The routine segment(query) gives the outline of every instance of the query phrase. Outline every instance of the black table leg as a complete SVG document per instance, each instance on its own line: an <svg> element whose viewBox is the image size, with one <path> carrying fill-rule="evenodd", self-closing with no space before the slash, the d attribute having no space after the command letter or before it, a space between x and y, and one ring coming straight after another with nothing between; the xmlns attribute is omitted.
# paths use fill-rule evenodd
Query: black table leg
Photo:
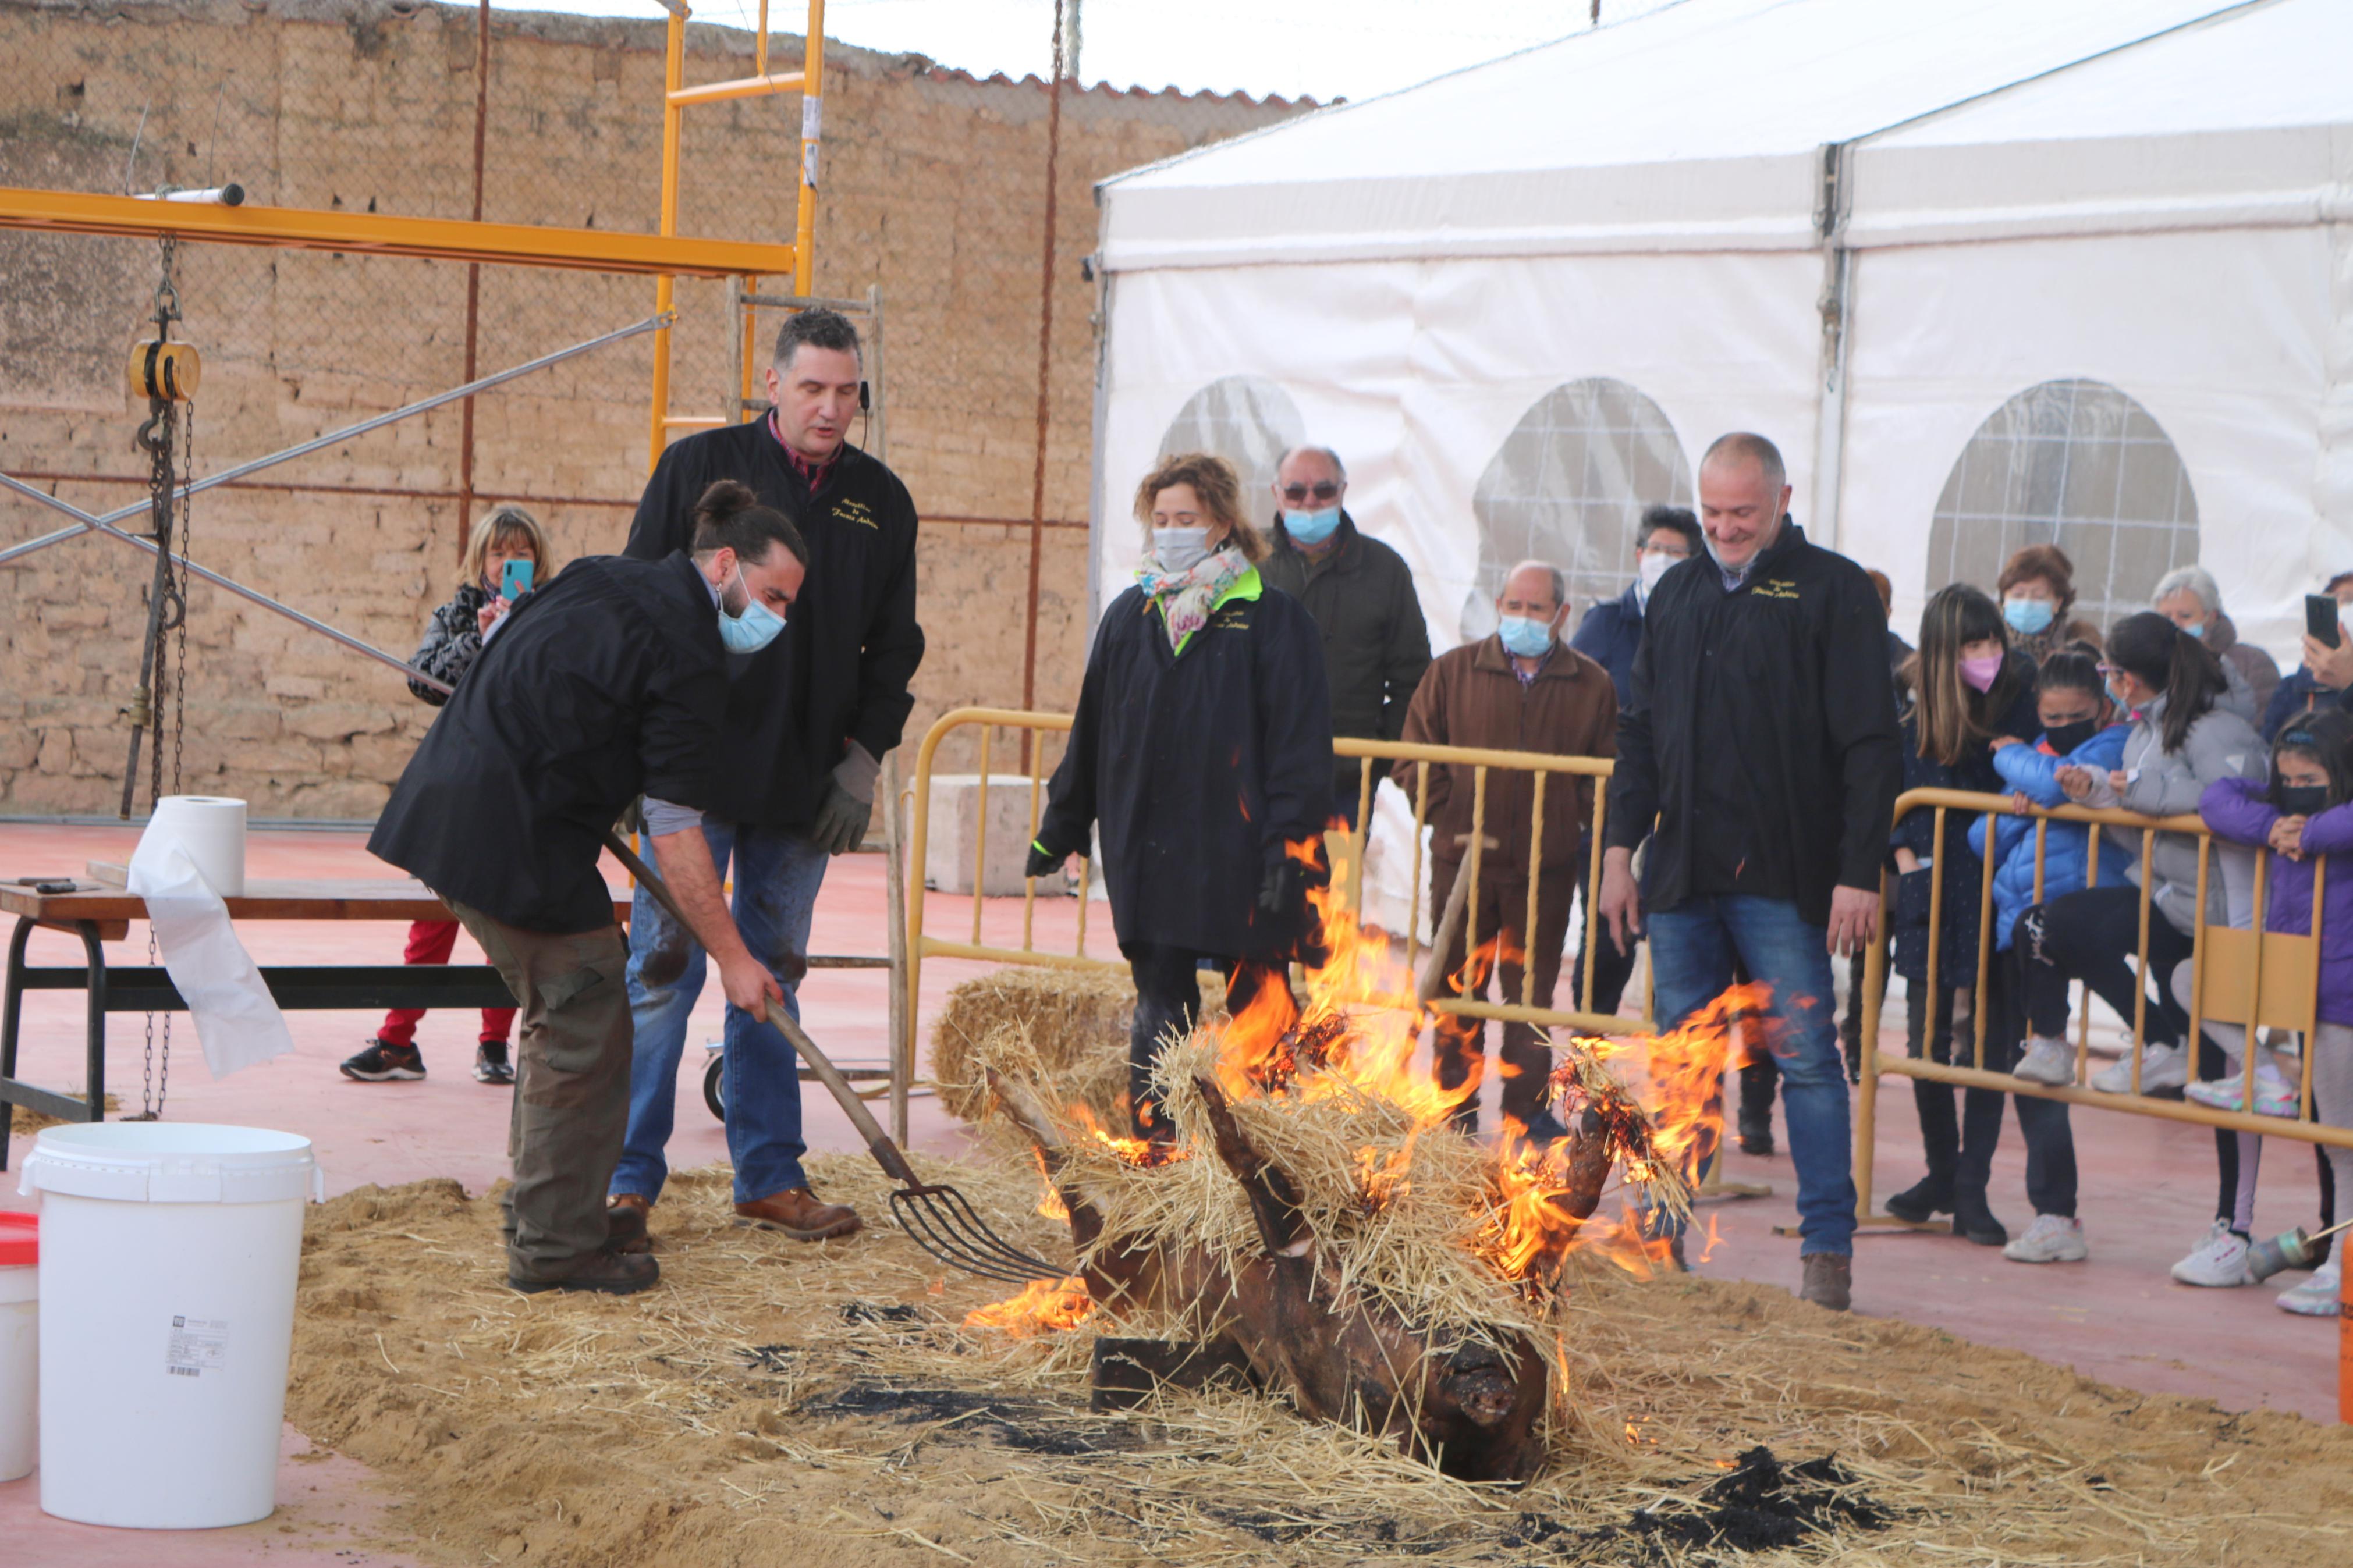
<svg viewBox="0 0 2353 1568"><path fill-rule="evenodd" d="M86 1093L89 1104L88 1121L95 1123L104 1121L108 984L106 963L97 923L80 921L76 926L85 949L89 974L87 1004L86 1046Z"/></svg>
<svg viewBox="0 0 2353 1568"><path fill-rule="evenodd" d="M86 1091L80 1101L39 1090L49 1102L41 1109L55 1109L59 1099L80 1111L83 1121L93 1122L103 1121L108 974L99 925L90 921L76 921L73 928L85 949L86 1027ZM0 994L0 1081L15 1083L19 1052L23 994L26 988L27 944L37 921L20 916L9 943L4 994ZM7 1137L0 1135L0 1170L7 1169ZM13 1121L14 1102L0 1101L0 1107ZM19 1089L31 1090L33 1086L20 1085Z"/></svg>
<svg viewBox="0 0 2353 1568"><path fill-rule="evenodd" d="M20 916L11 936L5 971L5 995L0 995L0 1079L13 1079L16 1076L23 987L23 973L29 935L36 922ZM0 1127L0 1170L6 1170L9 1142L13 1132ZM8 1116L13 1124L14 1104L0 1101L0 1113Z"/></svg>

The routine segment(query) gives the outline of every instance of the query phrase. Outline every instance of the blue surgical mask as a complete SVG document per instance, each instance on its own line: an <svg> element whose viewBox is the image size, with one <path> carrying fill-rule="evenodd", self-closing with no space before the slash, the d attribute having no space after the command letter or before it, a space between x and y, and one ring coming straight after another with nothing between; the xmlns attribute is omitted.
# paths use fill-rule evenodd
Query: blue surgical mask
<svg viewBox="0 0 2353 1568"><path fill-rule="evenodd" d="M2183 634L2203 640L2211 624L2211 620L2189 626L2182 626L2179 628Z"/></svg>
<svg viewBox="0 0 2353 1568"><path fill-rule="evenodd" d="M1286 531L1295 542L1310 546L1320 544L1329 538L1336 529L1340 517L1340 508L1334 506L1315 510L1283 510L1282 520Z"/></svg>
<svg viewBox="0 0 2353 1568"><path fill-rule="evenodd" d="M1552 626L1548 621L1521 616L1505 616L1500 617L1499 632L1505 650L1516 658L1538 658L1549 648L1553 641Z"/></svg>
<svg viewBox="0 0 2353 1568"><path fill-rule="evenodd" d="M741 612L730 616L722 600L719 630L723 645L730 652L743 654L755 653L769 645L785 628L786 621L763 604L744 584L747 602ZM737 574L739 584L744 583L739 562Z"/></svg>
<svg viewBox="0 0 2353 1568"><path fill-rule="evenodd" d="M2054 617L2054 608L2049 601L2038 598L2010 597L2005 600L2003 606L2004 619L2015 632L2030 636L2042 632L2051 625Z"/></svg>

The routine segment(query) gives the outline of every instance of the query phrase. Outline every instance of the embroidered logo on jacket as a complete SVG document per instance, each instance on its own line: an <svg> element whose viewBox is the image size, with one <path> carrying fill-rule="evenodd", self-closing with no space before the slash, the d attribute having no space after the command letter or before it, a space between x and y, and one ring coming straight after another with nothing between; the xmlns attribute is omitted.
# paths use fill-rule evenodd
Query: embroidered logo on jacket
<svg viewBox="0 0 2353 1568"><path fill-rule="evenodd" d="M853 498L844 498L836 501L831 509L831 515L839 520L879 531L879 526L871 510L864 502Z"/></svg>
<svg viewBox="0 0 2353 1568"><path fill-rule="evenodd" d="M1799 601L1801 597L1796 582L1787 579L1768 579L1757 584L1753 591L1756 597L1791 601Z"/></svg>

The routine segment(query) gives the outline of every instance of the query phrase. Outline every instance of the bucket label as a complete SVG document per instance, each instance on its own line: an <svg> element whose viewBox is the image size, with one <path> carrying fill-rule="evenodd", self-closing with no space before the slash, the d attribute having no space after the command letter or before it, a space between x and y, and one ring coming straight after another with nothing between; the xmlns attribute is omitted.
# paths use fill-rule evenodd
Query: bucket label
<svg viewBox="0 0 2353 1568"><path fill-rule="evenodd" d="M227 1321L174 1315L167 1344L165 1369L168 1375L196 1378L207 1371L222 1371L229 1326Z"/></svg>

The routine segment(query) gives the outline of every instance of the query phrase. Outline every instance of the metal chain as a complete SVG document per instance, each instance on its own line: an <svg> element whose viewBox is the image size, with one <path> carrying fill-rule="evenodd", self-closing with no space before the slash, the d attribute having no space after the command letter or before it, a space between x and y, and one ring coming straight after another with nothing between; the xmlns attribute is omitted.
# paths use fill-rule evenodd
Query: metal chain
<svg viewBox="0 0 2353 1568"><path fill-rule="evenodd" d="M184 489L194 479L192 403L176 412L167 404L156 407L151 422L161 426L151 450L151 493L159 555L159 588L166 605L157 626L149 692L151 811L165 796L162 694L169 679L173 695L171 793L178 793L182 785L186 654L185 583L174 560L174 547L185 555L191 503ZM160 1081L158 1073L156 1014L147 1014L141 1109L132 1121L159 1121L167 1097L172 1021L168 1013L162 1018ZM169 339L169 322L182 319L174 276L177 241L168 234L161 241L161 274L153 302L158 339ZM151 921L148 942L150 967L157 965L160 948ZM172 467L172 450L176 432L182 462L176 488Z"/></svg>

